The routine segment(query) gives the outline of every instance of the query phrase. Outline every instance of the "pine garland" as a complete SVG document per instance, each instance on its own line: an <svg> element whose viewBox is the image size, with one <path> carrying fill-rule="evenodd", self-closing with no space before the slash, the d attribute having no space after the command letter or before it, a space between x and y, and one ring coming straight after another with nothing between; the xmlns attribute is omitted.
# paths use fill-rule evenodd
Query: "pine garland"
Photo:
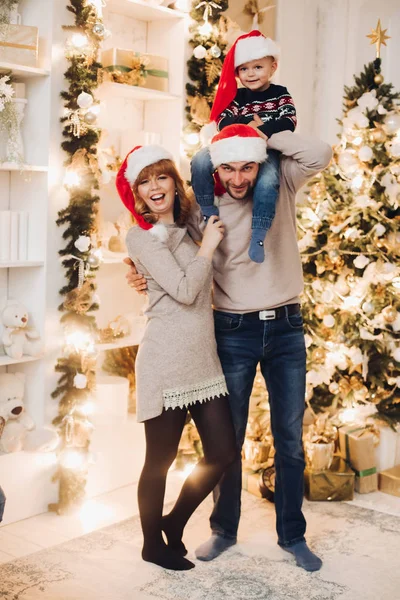
<svg viewBox="0 0 400 600"><path fill-rule="evenodd" d="M98 72L101 66L96 60L102 35L96 34L96 26L102 25L93 5L83 0L70 0L66 9L74 15L75 25L63 27L72 35L66 46L66 56L69 62L65 77L69 84L68 90L61 92L66 114L60 119L64 126L62 148L69 155L65 162L66 172L73 171L79 178L79 185L65 184L70 196L68 206L59 211L57 225L65 228L63 234L66 245L59 251L65 271L66 283L59 292L65 299L58 309L63 312L61 319L65 334L65 344L62 357L57 361L56 372L61 374L52 397L59 400L58 414L52 423L57 427L60 436L59 463L54 479L59 482L59 502L48 507L62 515L79 506L84 498L89 457L89 448L92 426L87 417L87 404L95 387L95 339L96 325L94 316L90 313L98 308L93 296L95 289L95 278L98 262L90 249L90 237L95 231L99 198L93 191L99 188L97 160L97 147L101 133L95 124L85 121L85 110L81 110L76 98L83 92L91 95L98 85ZM86 47L73 44L73 35L87 37ZM87 240L86 246L76 245L78 238Z"/></svg>
<svg viewBox="0 0 400 600"><path fill-rule="evenodd" d="M190 14L193 22L190 28L191 37L189 43L193 49L201 45L206 51L205 57L198 59L193 54L187 62L188 75L192 83L186 83L187 102L186 113L188 124L185 128L185 133L198 133L203 125L207 123L220 75L223 61L225 57L227 43L225 38L226 30L226 21L222 14L228 9L228 0L223 0L217 3L208 1L200 3L194 0ZM208 5L208 22L214 27L209 35L202 35L199 31L199 26L204 21L205 9ZM196 119L194 112L194 102L203 101L202 118ZM186 148L187 155L191 157L199 148L199 144L190 146ZM218 48L222 53L218 56L214 56L212 49Z"/></svg>

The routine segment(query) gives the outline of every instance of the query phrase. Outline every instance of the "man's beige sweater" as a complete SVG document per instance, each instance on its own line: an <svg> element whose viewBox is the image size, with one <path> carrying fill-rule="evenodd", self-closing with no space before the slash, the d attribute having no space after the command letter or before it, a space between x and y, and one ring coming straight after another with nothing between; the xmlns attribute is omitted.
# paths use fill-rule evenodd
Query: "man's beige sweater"
<svg viewBox="0 0 400 600"><path fill-rule="evenodd" d="M300 188L311 178L328 165L332 154L331 147L322 141L306 139L295 133L285 131L273 135L268 142L268 148L281 151L281 163L280 190L274 221L265 239L265 261L260 264L252 262L248 255L251 233L252 211L252 199L236 200L225 194L220 200L219 205L220 217L226 226L226 235L214 254L213 264L214 272L213 306L217 310L235 313L242 313L270 309L298 301L303 288L302 267L297 242L295 197ZM193 220L188 228L194 238L198 239L201 220L199 210L195 211Z"/></svg>

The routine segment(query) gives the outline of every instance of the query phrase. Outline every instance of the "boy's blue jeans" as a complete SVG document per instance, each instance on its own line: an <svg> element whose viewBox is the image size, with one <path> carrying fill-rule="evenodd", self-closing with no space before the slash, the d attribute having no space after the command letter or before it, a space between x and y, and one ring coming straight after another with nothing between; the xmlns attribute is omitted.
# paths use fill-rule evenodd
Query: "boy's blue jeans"
<svg viewBox="0 0 400 600"><path fill-rule="evenodd" d="M272 223L275 213L276 204L279 192L279 174L280 160L279 153L273 150L269 150L267 160L260 164L260 168L253 194L253 211L252 228L264 229L268 231ZM218 214L218 210L214 205L214 180L212 175L214 171L208 148L203 148L194 156L191 162L191 181L197 202L201 206L204 216L208 217L214 214Z"/></svg>
<svg viewBox="0 0 400 600"><path fill-rule="evenodd" d="M274 436L276 477L275 492L276 526L279 545L287 547L304 540L306 524L302 511L304 480L304 456L302 444L302 425L305 403L306 356L302 318L300 312L290 316L285 309L285 317L277 320L263 321L244 315L215 311L215 331L219 356L226 379L239 457L244 440L248 416L249 400L259 362L268 389L272 431ZM241 462L240 457L226 471L214 492L215 505L210 520L212 531L227 538L236 539L240 516L242 479Z"/></svg>
<svg viewBox="0 0 400 600"><path fill-rule="evenodd" d="M6 499L5 495L1 487L0 488L0 522L2 521Z"/></svg>

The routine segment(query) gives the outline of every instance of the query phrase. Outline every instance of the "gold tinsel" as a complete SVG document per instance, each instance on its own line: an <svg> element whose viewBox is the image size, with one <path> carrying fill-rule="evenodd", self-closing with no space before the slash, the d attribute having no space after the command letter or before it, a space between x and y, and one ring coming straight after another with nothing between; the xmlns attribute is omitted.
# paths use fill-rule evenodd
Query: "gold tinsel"
<svg viewBox="0 0 400 600"><path fill-rule="evenodd" d="M206 98L204 97L197 96L189 100L190 104L190 112L193 122L201 126L209 122L210 112L210 108Z"/></svg>
<svg viewBox="0 0 400 600"><path fill-rule="evenodd" d="M92 297L93 292L91 283L87 279L81 288L76 288L67 294L63 304L65 310L69 311L73 311L79 314L85 314L89 309L93 302Z"/></svg>

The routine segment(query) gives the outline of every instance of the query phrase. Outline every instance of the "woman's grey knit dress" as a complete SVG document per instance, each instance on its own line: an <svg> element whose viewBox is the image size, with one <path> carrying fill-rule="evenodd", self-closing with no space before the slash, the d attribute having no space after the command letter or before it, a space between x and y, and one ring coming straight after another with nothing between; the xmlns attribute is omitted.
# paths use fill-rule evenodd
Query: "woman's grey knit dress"
<svg viewBox="0 0 400 600"><path fill-rule="evenodd" d="M146 277L148 288L148 306L145 313L148 319L143 339L136 360L137 418L140 422L159 416L164 409L188 406L197 401L201 402L227 393L226 383L217 353L211 304L212 264L206 257L196 257L198 247L189 236L186 229L170 224L167 228L168 238L163 242L153 235L155 229L146 231L137 226L132 227L127 234L126 242L130 258L134 261L138 271Z"/></svg>

